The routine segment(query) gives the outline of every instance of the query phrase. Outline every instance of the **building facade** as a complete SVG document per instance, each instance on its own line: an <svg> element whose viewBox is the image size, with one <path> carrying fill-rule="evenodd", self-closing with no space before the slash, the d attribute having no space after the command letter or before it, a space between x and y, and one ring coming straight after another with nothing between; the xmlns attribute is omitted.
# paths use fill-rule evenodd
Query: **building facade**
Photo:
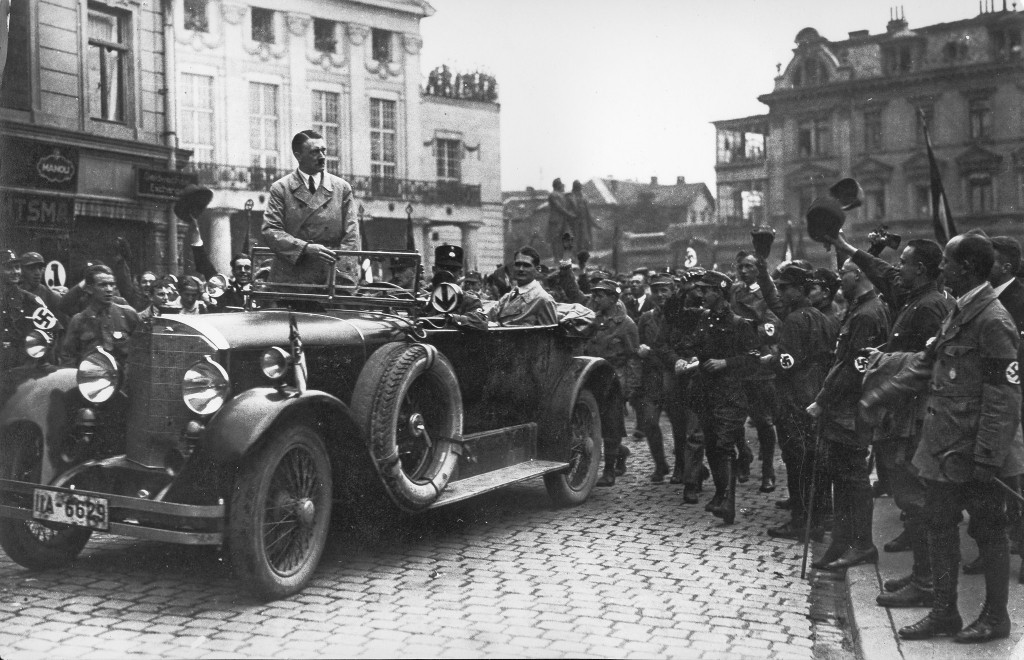
<svg viewBox="0 0 1024 660"><path fill-rule="evenodd" d="M85 259L109 259L113 236L126 236L135 250L135 267L167 272L186 268L185 225L170 212L176 194L190 181L212 188L215 197L199 221L208 252L218 269L228 272L230 257L250 240L257 242L270 183L296 168L290 138L301 129L314 128L328 141L328 170L351 182L368 249L404 249L410 220L417 247L429 262L435 245L451 241L466 246L469 267L500 262L503 251L500 184L500 111L495 80L478 72L459 74L439 66L424 86L420 66L420 21L435 11L420 0L298 0L286 3L215 0L23 0L12 4L11 43L0 102L4 157L0 163L3 243L18 250L35 249L78 270Z"/></svg>
<svg viewBox="0 0 1024 660"><path fill-rule="evenodd" d="M681 242L704 232L705 228L715 224L715 201L705 183L687 183L683 176L671 184L660 184L656 176L647 183L599 176L582 183L583 192L594 221L591 264L621 272L642 267L659 267L681 265L685 258L686 245ZM525 190L505 193L505 217L508 233L506 244L509 251L524 245L532 245L547 260L553 260L547 238L548 208L547 191ZM665 236L671 236L676 243L671 243Z"/></svg>
<svg viewBox="0 0 1024 660"><path fill-rule="evenodd" d="M501 223L499 109L493 78L456 74L440 66L422 86L420 21L435 12L428 3L417 0L297 0L288 4L218 0L172 0L179 145L194 152L189 169L216 194L202 220L214 262L224 268L247 234L256 239L270 183L297 167L289 145L295 132L310 127L326 136L329 170L352 183L369 249L404 249L408 221L411 216L417 247L429 263L436 245L449 241L466 247L468 267L499 261L503 250Z"/></svg>
<svg viewBox="0 0 1024 660"><path fill-rule="evenodd" d="M846 39L830 41L810 27L798 32L793 58L781 69L772 92L758 98L770 108L766 115L715 123L718 136L717 171L719 179L720 215L727 222L755 224L760 216L779 231L789 225L797 229L797 254L825 260L821 247L805 239L804 215L811 202L839 178L854 176L864 188L863 206L849 214L847 234L864 242L867 233L881 224L907 238L933 238L928 166L923 127L927 125L955 222L961 232L977 226L992 234L1021 235L1024 206L1024 13L997 7L989 0L974 18L912 29L903 15L892 16L883 33L872 35L868 30L851 31ZM762 156L746 148L746 136L765 145ZM750 213L755 198L762 210Z"/></svg>
<svg viewBox="0 0 1024 660"><path fill-rule="evenodd" d="M165 44L165 23L160 3L120 0L103 3L74 0L20 0L11 4L8 51L0 93L0 245L18 251L35 250L65 266L65 275L78 278L87 259L111 259L113 237L125 236L140 262L168 265L179 262L178 226L161 194L162 178L188 159L188 153L174 148L169 132L168 96L164 92L169 59Z"/></svg>

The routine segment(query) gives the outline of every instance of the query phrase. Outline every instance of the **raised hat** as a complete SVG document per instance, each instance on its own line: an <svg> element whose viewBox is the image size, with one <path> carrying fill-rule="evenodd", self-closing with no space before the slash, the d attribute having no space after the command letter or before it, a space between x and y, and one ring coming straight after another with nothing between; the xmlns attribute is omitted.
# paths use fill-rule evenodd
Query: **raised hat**
<svg viewBox="0 0 1024 660"><path fill-rule="evenodd" d="M620 292L619 284L615 281L610 279L603 279L598 282L591 285L591 290L596 291L600 290L609 292L617 296Z"/></svg>
<svg viewBox="0 0 1024 660"><path fill-rule="evenodd" d="M438 266L450 266L463 267L463 248L454 245L444 244L435 248L434 255L434 264Z"/></svg>
<svg viewBox="0 0 1024 660"><path fill-rule="evenodd" d="M173 211L177 218L187 221L194 217L198 218L212 200L213 196L213 192L208 188L195 184L188 184L179 195L174 205Z"/></svg>
<svg viewBox="0 0 1024 660"><path fill-rule="evenodd" d="M41 254L37 252L27 252L20 256L20 261L23 266L26 266L38 264L44 264L46 263Z"/></svg>

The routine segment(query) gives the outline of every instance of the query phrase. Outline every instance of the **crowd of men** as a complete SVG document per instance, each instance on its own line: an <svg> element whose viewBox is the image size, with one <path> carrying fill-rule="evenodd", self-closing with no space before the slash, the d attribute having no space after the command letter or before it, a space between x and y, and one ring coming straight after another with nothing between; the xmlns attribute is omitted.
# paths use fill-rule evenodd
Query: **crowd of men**
<svg viewBox="0 0 1024 660"><path fill-rule="evenodd" d="M877 602L885 607L931 607L926 617L898 632L906 640L953 634L959 643L982 642L1008 636L1009 537L1021 546L1020 476L1024 471L1019 364L1024 317L1024 286L1017 279L1022 252L1017 240L969 232L947 242L912 239L891 264L879 256L891 242L876 236L866 251L852 246L840 231L815 238L836 249L838 272L795 260L769 268L772 231L754 230L751 252L741 251L726 272L699 267L614 273L590 265L586 248L566 259L576 237L589 242L589 211L567 199L557 179L551 201L551 253L564 257L548 268L532 246L518 249L511 264L486 276L465 271L460 247L442 244L434 253L431 285L459 283L465 295L443 321L473 332L499 325L559 326L566 318L583 319L581 353L606 359L617 375L619 402L602 419L604 469L596 485L609 488L627 468L626 405L636 414L636 440L646 440L655 465L650 481L681 484L683 503L697 504L708 476L715 488L704 509L730 525L736 518L737 483L748 482L754 457L744 438L747 421L756 429L761 494L776 490L775 447L786 467L788 497L776 503L790 519L765 531L772 537L800 540L832 538L813 567L835 572L879 559L873 536L872 462L905 517L905 531L885 549L913 551L912 573L886 582ZM24 362L24 347L34 329L47 331L52 361L71 365L97 345L123 359L129 336L146 317L252 308L253 264L248 255L236 255L223 296L210 296L204 281L214 276L195 224L191 242L198 276L130 276L128 247L119 240L113 266L90 263L81 282L65 292L41 284L43 256L3 251L3 374ZM318 133L306 129L292 139L298 169L272 185L262 235L274 254L268 285L320 284L330 271L356 285L366 278L361 263L336 251L361 246L358 225L351 216L351 186L325 171L326 143ZM978 619L964 628L957 606L957 581L961 560L957 527L966 509L980 556L963 569L985 574L986 600ZM416 280L414 264L391 263L389 283L411 291ZM669 466L659 420L664 411L672 428L674 465Z"/></svg>

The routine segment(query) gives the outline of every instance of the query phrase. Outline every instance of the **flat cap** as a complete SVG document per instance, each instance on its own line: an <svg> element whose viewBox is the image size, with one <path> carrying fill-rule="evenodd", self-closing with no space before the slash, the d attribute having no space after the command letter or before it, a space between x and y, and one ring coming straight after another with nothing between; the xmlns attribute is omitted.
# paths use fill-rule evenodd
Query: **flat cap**
<svg viewBox="0 0 1024 660"><path fill-rule="evenodd" d="M27 252L20 256L20 259L22 266L37 265L37 264L41 265L46 263L41 254L37 252Z"/></svg>
<svg viewBox="0 0 1024 660"><path fill-rule="evenodd" d="M733 282L732 278L725 274L717 271L707 271L695 282L697 286L716 288L726 290L732 286Z"/></svg>
<svg viewBox="0 0 1024 660"><path fill-rule="evenodd" d="M591 285L591 291L605 291L617 296L619 295L620 291L619 285L616 281L609 279L603 279L598 282Z"/></svg>

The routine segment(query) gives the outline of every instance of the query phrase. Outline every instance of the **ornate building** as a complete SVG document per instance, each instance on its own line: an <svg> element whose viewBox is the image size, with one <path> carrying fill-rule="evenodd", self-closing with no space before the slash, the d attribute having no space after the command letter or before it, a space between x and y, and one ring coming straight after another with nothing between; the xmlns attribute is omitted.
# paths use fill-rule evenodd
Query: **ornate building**
<svg viewBox="0 0 1024 660"><path fill-rule="evenodd" d="M139 228L140 266L162 269L180 268L184 227L171 217L167 200L188 181L197 181L215 192L200 224L212 260L223 271L248 236L257 239L270 183L297 167L289 145L295 132L310 127L326 136L329 171L346 178L353 186L369 249L404 248L408 218L413 218L417 247L429 262L435 244L454 241L466 247L468 266L500 262L503 251L500 181L499 107L495 80L479 73L459 74L440 67L422 89L420 21L435 12L422 0L301 0L284 4L239 0L23 0L24 23L16 23L26 49L21 73L7 69L4 87L26 85L27 110L0 103L4 132L42 134L47 143L61 143L67 129L78 132L69 143L108 139L105 149L133 153L80 164L80 177L69 194L94 194L92 179L103 179L119 206L108 214ZM95 104L109 102L121 110L74 105L97 90ZM70 221L72 244L83 215L75 205ZM448 85L432 84L443 71L451 77ZM12 14L12 47L17 26Z"/></svg>
<svg viewBox="0 0 1024 660"><path fill-rule="evenodd" d="M850 32L846 39L831 42L809 27L798 32L793 58L776 77L774 91L758 98L770 108L767 115L715 122L718 135L719 216L726 222L748 224L764 219L781 232L789 222L803 235L803 217L811 201L841 177L855 176L864 188L864 206L850 214L851 236L862 236L881 223L905 237L932 237L929 174L921 117L925 118L958 230L980 227L991 233L1020 234L1024 195L1024 13L996 8L988 1L978 17L912 29L903 16L892 16L884 33L871 35L867 30ZM824 259L819 247L809 247L810 256Z"/></svg>

